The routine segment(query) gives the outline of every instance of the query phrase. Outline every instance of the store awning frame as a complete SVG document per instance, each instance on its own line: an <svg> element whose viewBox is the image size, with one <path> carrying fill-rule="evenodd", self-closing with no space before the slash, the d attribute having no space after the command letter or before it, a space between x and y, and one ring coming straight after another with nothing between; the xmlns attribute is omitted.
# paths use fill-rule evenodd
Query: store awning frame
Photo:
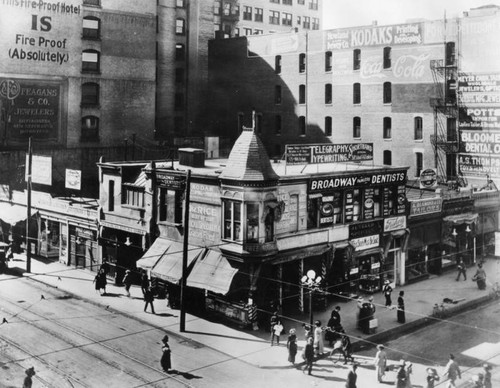
<svg viewBox="0 0 500 388"><path fill-rule="evenodd" d="M209 249L205 255L199 257L196 261L187 280L187 286L199 288L208 290L218 294L226 295L230 288L232 281L238 270L237 268L233 268L225 256L221 252Z"/></svg>
<svg viewBox="0 0 500 388"><path fill-rule="evenodd" d="M139 268L149 270L165 255L172 245L173 241L158 237L139 260L137 260L136 265Z"/></svg>
<svg viewBox="0 0 500 388"><path fill-rule="evenodd" d="M468 213L460 214L447 216L443 218L443 221L452 223L456 225L475 223L478 219L478 213L472 213Z"/></svg>
<svg viewBox="0 0 500 388"><path fill-rule="evenodd" d="M4 202L0 202L0 219L7 224L14 225L27 219L27 207ZM35 208L31 208L31 218L39 211Z"/></svg>

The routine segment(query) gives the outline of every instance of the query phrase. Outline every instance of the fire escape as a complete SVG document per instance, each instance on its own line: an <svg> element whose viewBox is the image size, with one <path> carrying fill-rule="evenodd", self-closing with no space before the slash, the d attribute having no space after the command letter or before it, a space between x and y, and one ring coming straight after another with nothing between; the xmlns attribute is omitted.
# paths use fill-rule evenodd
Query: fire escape
<svg viewBox="0 0 500 388"><path fill-rule="evenodd" d="M438 178L442 184L451 181L458 181L457 176L457 154L459 150L458 133L458 115L459 111L457 97L458 73L458 68L455 42L445 42L445 59L430 60L430 66L436 91L436 97L430 98L430 104L434 111L434 133L431 137L431 142L434 148L435 164L437 171Z"/></svg>
<svg viewBox="0 0 500 388"><path fill-rule="evenodd" d="M235 30L240 19L240 9L239 0L228 0L220 3L220 8L215 10L215 22L219 24L219 29L216 33L216 38L219 39L234 37L236 33Z"/></svg>

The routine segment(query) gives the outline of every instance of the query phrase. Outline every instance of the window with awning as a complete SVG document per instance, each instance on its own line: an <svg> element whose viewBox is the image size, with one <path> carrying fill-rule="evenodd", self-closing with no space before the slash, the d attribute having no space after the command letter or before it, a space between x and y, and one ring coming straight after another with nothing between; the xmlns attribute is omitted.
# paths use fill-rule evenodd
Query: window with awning
<svg viewBox="0 0 500 388"><path fill-rule="evenodd" d="M205 289L216 293L225 295L229 290L233 279L238 270L237 268L233 268L229 262L223 254L215 250L209 250L207 254L197 260L187 280L187 286Z"/></svg>

